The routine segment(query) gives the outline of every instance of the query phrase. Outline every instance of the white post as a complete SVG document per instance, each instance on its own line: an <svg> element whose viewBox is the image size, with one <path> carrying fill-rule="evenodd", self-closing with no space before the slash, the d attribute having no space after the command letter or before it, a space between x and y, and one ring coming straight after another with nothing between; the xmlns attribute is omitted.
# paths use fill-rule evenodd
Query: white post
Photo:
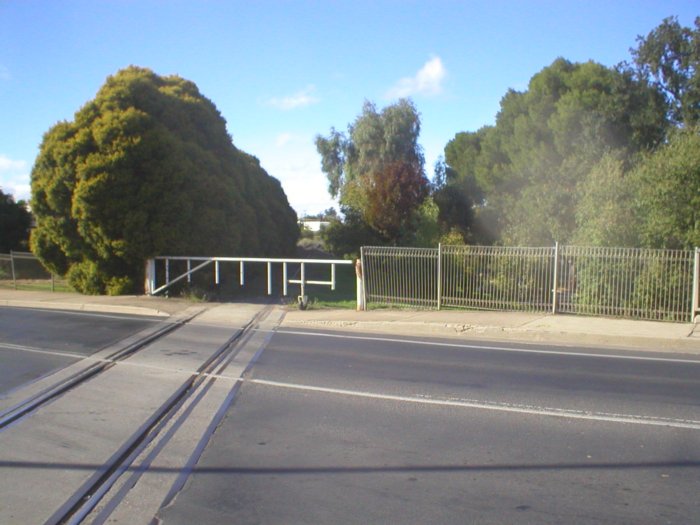
<svg viewBox="0 0 700 525"><path fill-rule="evenodd" d="M271 267L271 262L267 262L267 293L268 295L272 295L272 288Z"/></svg>
<svg viewBox="0 0 700 525"><path fill-rule="evenodd" d="M336 286L336 268L335 264L331 264L331 290L335 292Z"/></svg>
<svg viewBox="0 0 700 525"><path fill-rule="evenodd" d="M438 246L437 274L437 310L439 311L441 308L442 283L442 272L441 263L442 259L441 255L442 251L441 247L441 243L439 243Z"/></svg>
<svg viewBox="0 0 700 525"><path fill-rule="evenodd" d="M303 261L301 264L301 277L300 290L300 294L302 298L305 297L305 264Z"/></svg>
<svg viewBox="0 0 700 525"><path fill-rule="evenodd" d="M218 285L220 284L220 269L219 262L217 259L215 262L215 284Z"/></svg>
<svg viewBox="0 0 700 525"><path fill-rule="evenodd" d="M691 322L695 322L696 316L700 311L700 248L696 248L694 256L693 288L693 296L691 318Z"/></svg>
<svg viewBox="0 0 700 525"><path fill-rule="evenodd" d="M166 258L165 261L165 278L166 284L169 284L170 283L169 274L169 259Z"/></svg>
<svg viewBox="0 0 700 525"><path fill-rule="evenodd" d="M156 280L155 259L148 259L145 264L145 274L144 291L146 295L151 295L153 291L156 287ZM53 273L52 278L53 280Z"/></svg>
<svg viewBox="0 0 700 525"><path fill-rule="evenodd" d="M288 271L287 262L283 262L283 296L287 297L288 293Z"/></svg>
<svg viewBox="0 0 700 525"><path fill-rule="evenodd" d="M191 284L191 262L188 258L187 263L187 283L190 284Z"/></svg>
<svg viewBox="0 0 700 525"><path fill-rule="evenodd" d="M240 286L244 286L245 279L244 262L242 261L240 261Z"/></svg>
<svg viewBox="0 0 700 525"><path fill-rule="evenodd" d="M361 258L356 261L355 265L356 275L356 279L357 311L363 311L366 309L364 288L363 269L362 250L361 246Z"/></svg>
<svg viewBox="0 0 700 525"><path fill-rule="evenodd" d="M552 314L556 314L558 305L557 302L558 276L559 254L559 244L557 241L555 244L554 259L553 285L552 292Z"/></svg>

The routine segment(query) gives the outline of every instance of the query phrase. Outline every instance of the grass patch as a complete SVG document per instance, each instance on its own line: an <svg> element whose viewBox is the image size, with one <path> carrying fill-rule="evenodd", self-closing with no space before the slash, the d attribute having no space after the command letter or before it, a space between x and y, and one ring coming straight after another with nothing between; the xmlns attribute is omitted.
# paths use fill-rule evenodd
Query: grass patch
<svg viewBox="0 0 700 525"><path fill-rule="evenodd" d="M67 282L63 280L55 280L52 290L51 280L39 280L17 279L16 284L11 280L0 280L0 288L5 289L13 289L27 291L42 291L49 292L53 291L58 292L68 292L77 293L73 288L69 286Z"/></svg>
<svg viewBox="0 0 700 525"><path fill-rule="evenodd" d="M356 279L354 265L336 265L336 290L331 290L330 286L318 285L306 285L306 294L309 298L308 309L334 308L351 309L356 309ZM310 280L330 280L330 267L309 265L307 269L306 278ZM289 296L287 304L296 305L298 295L300 295L300 285L290 285L288 289Z"/></svg>

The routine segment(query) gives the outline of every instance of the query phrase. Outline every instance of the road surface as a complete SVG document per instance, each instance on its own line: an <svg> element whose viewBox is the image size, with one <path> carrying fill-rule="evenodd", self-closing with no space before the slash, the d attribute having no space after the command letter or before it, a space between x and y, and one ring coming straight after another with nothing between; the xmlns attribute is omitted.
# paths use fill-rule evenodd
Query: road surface
<svg viewBox="0 0 700 525"><path fill-rule="evenodd" d="M135 332L163 320L162 318L70 311L0 307L0 395L8 391L63 367L70 365Z"/></svg>
<svg viewBox="0 0 700 525"><path fill-rule="evenodd" d="M472 344L317 332L279 332L261 356L183 490L170 507L160 512L165 524L204 523L526 523L691 523L700 519L700 361L684 356L525 345Z"/></svg>
<svg viewBox="0 0 700 525"><path fill-rule="evenodd" d="M700 518L700 357L688 355L510 343L490 343L279 328L280 311L260 313L263 306L228 307L211 310L184 327L0 431L0 467L9 490L34 479L27 505L37 515L51 515L64 497L56 494L57 482L68 495L97 469L152 412L196 369L201 360L233 341L232 356L217 373L201 376L207 388L177 414L161 445L143 451L146 462L126 468L125 475L136 481L116 485L113 507L98 507L85 523L100 515L103 522L150 523L155 513L164 524L217 523L696 523ZM154 319L100 315L0 309L0 393L64 367L79 365L81 359L157 323ZM0 514L10 523L28 522L13 503L0 498ZM39 510L50 493L56 501Z"/></svg>

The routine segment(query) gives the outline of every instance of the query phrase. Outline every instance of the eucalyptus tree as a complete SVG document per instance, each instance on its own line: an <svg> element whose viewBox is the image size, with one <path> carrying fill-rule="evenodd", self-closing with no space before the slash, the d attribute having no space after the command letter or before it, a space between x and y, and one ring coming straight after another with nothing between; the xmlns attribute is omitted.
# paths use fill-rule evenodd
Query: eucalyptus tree
<svg viewBox="0 0 700 525"><path fill-rule="evenodd" d="M653 83L665 96L669 105L669 115L672 121L679 125L692 126L700 124L700 17L695 18L693 27L682 27L675 16L663 20L661 24L644 37L638 37L636 48L631 49L637 76Z"/></svg>
<svg viewBox="0 0 700 525"><path fill-rule="evenodd" d="M411 100L403 99L379 111L373 103L365 102L362 112L348 128L347 134L331 129L329 136L316 136L316 146L321 158L322 169L328 179L328 189L331 196L338 199L342 207L353 211L353 218L357 215L388 242L395 243L410 236L415 230L415 214L428 193L429 183L424 170L424 156L418 141L420 130L420 117Z"/></svg>

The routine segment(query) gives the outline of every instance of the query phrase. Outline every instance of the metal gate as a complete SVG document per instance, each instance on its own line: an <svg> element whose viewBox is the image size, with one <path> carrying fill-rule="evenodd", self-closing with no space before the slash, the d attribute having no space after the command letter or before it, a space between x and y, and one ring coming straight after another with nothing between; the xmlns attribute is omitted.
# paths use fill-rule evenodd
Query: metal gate
<svg viewBox="0 0 700 525"><path fill-rule="evenodd" d="M288 296L288 284L299 284L301 293L298 297L299 305L305 308L307 299L306 290L306 285L319 285L330 286L333 291L336 286L336 265L353 265L352 261L344 260L268 258L233 257L160 256L146 261L146 273L145 292L150 295L155 295L166 290L176 283L185 280L190 281L192 274L210 265L214 265L214 283L218 285L221 281L221 264L230 263L238 266L239 285L243 287L246 281L246 265L255 264L264 264L266 268L267 286L267 294L272 296L273 280L273 265L281 265L282 271L282 295ZM307 279L307 269L308 265L321 265L329 267L330 273L328 280L313 280ZM171 276L171 266L172 262L183 262L187 265L184 271L175 276ZM288 266L292 264L300 266L299 279L290 278ZM159 285L157 278L157 264L163 264L164 283Z"/></svg>

